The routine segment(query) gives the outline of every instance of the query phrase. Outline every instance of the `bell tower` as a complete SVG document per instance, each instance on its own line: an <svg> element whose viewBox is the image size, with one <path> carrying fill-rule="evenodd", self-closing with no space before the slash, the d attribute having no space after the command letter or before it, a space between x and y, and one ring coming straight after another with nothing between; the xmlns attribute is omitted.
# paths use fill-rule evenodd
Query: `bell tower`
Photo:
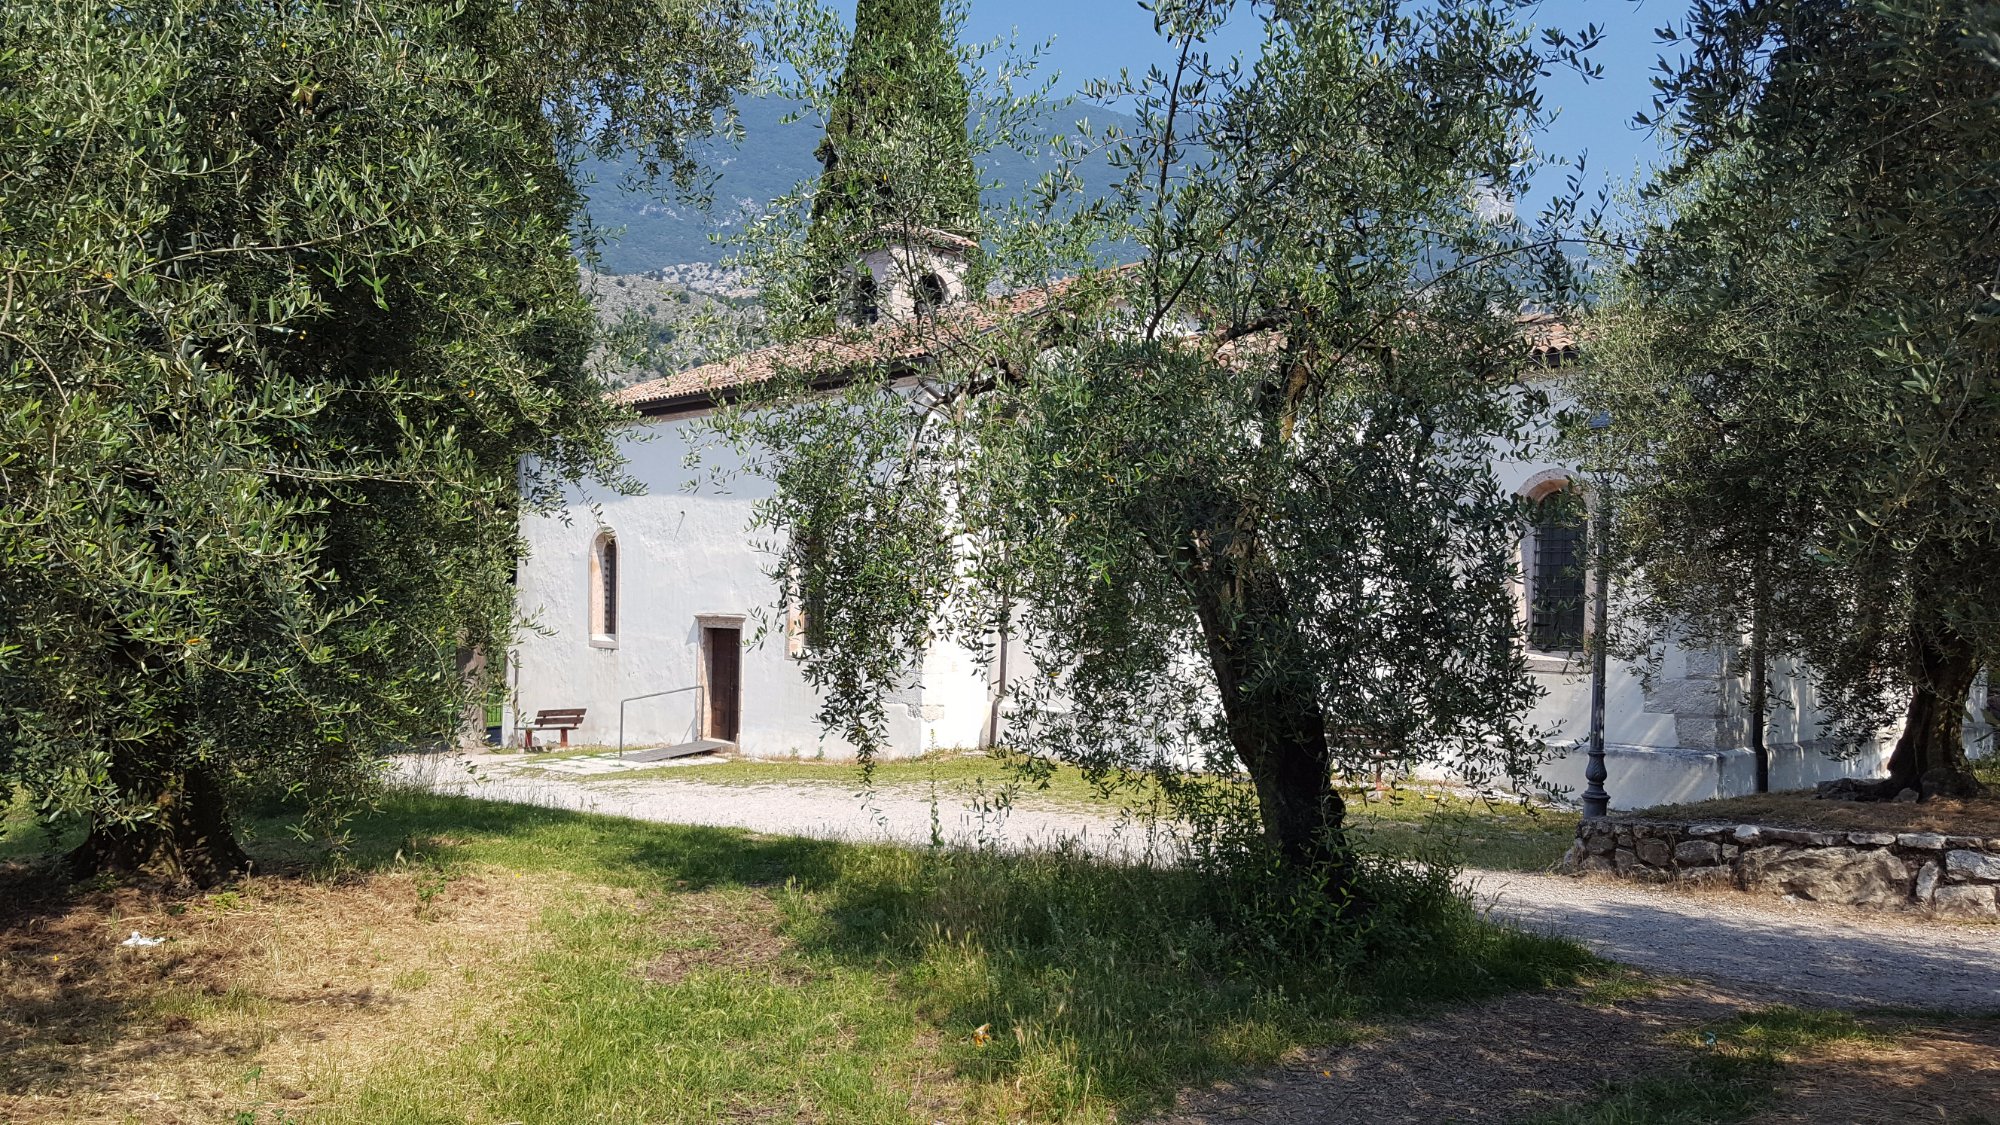
<svg viewBox="0 0 2000 1125"><path fill-rule="evenodd" d="M854 324L919 319L968 296L968 269L978 249L979 188L965 131L969 100L960 60L941 0L858 0L854 33L818 154L822 168L808 238L818 298L839 323Z"/></svg>
<svg viewBox="0 0 2000 1125"><path fill-rule="evenodd" d="M977 244L962 236L933 228L882 228L870 249L865 250L852 277L850 304L841 319L848 324L863 325L883 320L900 321L926 319L945 306L967 299L970 257L977 252Z"/></svg>

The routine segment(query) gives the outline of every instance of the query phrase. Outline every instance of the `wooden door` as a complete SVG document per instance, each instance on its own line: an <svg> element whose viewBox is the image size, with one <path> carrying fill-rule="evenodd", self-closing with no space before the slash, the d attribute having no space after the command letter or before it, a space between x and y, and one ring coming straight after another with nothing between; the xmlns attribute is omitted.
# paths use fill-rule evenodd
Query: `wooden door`
<svg viewBox="0 0 2000 1125"><path fill-rule="evenodd" d="M731 742L738 742L740 723L740 666L742 646L740 627L704 627L707 674L707 709L704 737Z"/></svg>

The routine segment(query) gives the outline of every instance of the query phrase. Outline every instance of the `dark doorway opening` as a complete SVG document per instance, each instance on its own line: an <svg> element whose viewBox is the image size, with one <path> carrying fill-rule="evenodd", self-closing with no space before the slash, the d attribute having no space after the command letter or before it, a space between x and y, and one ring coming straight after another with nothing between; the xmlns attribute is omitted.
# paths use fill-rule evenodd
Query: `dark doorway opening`
<svg viewBox="0 0 2000 1125"><path fill-rule="evenodd" d="M740 627L705 626L703 630L704 657L706 669L706 702L703 737L732 743L738 741L740 726L740 683L742 632Z"/></svg>

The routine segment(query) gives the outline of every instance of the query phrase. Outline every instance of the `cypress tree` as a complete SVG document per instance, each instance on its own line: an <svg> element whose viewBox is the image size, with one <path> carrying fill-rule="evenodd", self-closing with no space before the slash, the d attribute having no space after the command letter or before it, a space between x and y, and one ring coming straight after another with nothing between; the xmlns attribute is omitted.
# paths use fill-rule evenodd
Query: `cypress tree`
<svg viewBox="0 0 2000 1125"><path fill-rule="evenodd" d="M980 196L966 131L969 102L966 84L938 0L859 0L846 66L835 93L826 134L816 153L824 171L813 203L810 242L822 295L832 296L831 280L851 269L854 258L871 247L883 227L936 229L973 237Z"/></svg>

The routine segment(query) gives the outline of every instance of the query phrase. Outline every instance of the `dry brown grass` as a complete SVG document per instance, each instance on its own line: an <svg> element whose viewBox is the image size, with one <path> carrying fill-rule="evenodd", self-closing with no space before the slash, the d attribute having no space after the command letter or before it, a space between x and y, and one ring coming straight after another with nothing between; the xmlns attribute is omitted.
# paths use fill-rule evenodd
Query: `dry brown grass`
<svg viewBox="0 0 2000 1125"><path fill-rule="evenodd" d="M449 879L428 868L328 881L258 876L224 893L187 898L143 888L122 888L38 903L17 901L0 915L0 1120L15 1125L48 1122L226 1123L247 1107L275 1106L298 1118L340 1088L340 1075L364 1072L391 1055L416 1048L434 1050L471 1031L503 981L516 971L527 936L558 889L551 880L484 871ZM118 945L133 929L168 940L149 949Z"/></svg>
<svg viewBox="0 0 2000 1125"><path fill-rule="evenodd" d="M2000 799L1936 799L1918 804L1817 800L1809 793L1773 793L1722 799L1691 804L1660 806L1635 815L1643 818L1698 822L1746 823L1783 827L1831 830L1931 832L1960 835L2000 836Z"/></svg>
<svg viewBox="0 0 2000 1125"><path fill-rule="evenodd" d="M1884 1032L1883 1039L1828 1043L1790 1061L1783 1072L1779 1105L1753 1119L1753 1125L1818 1125L1837 1121L1846 1125L1903 1125L1914 1121L1949 1125L2000 1125L2000 1020L1915 1022L1868 1020Z"/></svg>
<svg viewBox="0 0 2000 1125"><path fill-rule="evenodd" d="M753 893L704 892L675 895L667 904L669 947L646 968L646 978L660 984L677 984L698 968L716 968L730 971L767 970L778 983L798 984L807 978L804 969L787 957L795 946L778 931L783 918L777 906L769 898Z"/></svg>

